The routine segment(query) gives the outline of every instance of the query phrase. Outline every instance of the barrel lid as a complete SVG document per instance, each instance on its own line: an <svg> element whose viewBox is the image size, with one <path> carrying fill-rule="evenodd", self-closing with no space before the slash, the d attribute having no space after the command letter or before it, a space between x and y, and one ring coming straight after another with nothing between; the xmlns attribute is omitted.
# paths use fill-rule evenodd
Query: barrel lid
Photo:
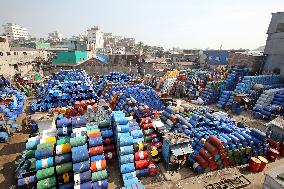
<svg viewBox="0 0 284 189"><path fill-rule="evenodd" d="M262 162L257 158L255 157L252 157L251 160L256 163L259 164Z"/></svg>
<svg viewBox="0 0 284 189"><path fill-rule="evenodd" d="M258 156L258 159L262 162L266 163L267 165L268 161L265 157L261 156Z"/></svg>

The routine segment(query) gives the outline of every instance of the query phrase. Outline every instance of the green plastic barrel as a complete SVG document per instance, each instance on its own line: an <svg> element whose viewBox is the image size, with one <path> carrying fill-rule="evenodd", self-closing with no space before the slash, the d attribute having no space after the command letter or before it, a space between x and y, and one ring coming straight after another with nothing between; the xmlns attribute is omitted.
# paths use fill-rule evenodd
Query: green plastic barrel
<svg viewBox="0 0 284 189"><path fill-rule="evenodd" d="M144 136L146 142L152 141L151 140L151 135L148 135Z"/></svg>
<svg viewBox="0 0 284 189"><path fill-rule="evenodd" d="M32 159L31 162L30 170L35 170L36 168L36 160L34 159Z"/></svg>
<svg viewBox="0 0 284 189"><path fill-rule="evenodd" d="M56 179L55 177L51 177L43 180L41 180L37 182L37 189L48 189L56 187Z"/></svg>
<svg viewBox="0 0 284 189"><path fill-rule="evenodd" d="M56 173L58 174L62 174L68 172L72 170L72 162L68 162L68 163L61 164L56 166Z"/></svg>
<svg viewBox="0 0 284 189"><path fill-rule="evenodd" d="M107 171L106 170L102 170L102 171L93 172L92 175L92 181L95 182L106 179L107 177Z"/></svg>
<svg viewBox="0 0 284 189"><path fill-rule="evenodd" d="M55 169L54 167L50 167L48 168L47 168L40 170L37 171L36 176L38 181L41 180L51 177L55 175Z"/></svg>
<svg viewBox="0 0 284 189"><path fill-rule="evenodd" d="M51 148L52 147L53 148L54 147L54 143L53 142L49 142L47 143L42 143L37 145L37 149L42 149Z"/></svg>
<svg viewBox="0 0 284 189"><path fill-rule="evenodd" d="M35 150L28 150L25 155L25 158L28 159L35 158Z"/></svg>
<svg viewBox="0 0 284 189"><path fill-rule="evenodd" d="M70 138L69 137L66 137L62 138L58 140L57 141L57 145L66 144L66 143L70 143Z"/></svg>
<svg viewBox="0 0 284 189"><path fill-rule="evenodd" d="M109 127L111 125L111 121L109 120L103 120L105 121L101 121L98 126L101 128Z"/></svg>
<svg viewBox="0 0 284 189"><path fill-rule="evenodd" d="M86 144L86 136L78 136L80 137L75 137L70 139L71 146L74 147L81 146L85 144Z"/></svg>

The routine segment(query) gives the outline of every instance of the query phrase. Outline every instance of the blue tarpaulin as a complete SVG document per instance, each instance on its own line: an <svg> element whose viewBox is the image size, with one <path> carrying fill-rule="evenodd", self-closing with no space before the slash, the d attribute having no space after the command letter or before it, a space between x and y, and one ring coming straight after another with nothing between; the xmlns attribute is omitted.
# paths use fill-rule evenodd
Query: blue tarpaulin
<svg viewBox="0 0 284 189"><path fill-rule="evenodd" d="M94 58L98 60L103 64L108 64L109 62L109 56L105 54L102 54L98 53L94 55Z"/></svg>

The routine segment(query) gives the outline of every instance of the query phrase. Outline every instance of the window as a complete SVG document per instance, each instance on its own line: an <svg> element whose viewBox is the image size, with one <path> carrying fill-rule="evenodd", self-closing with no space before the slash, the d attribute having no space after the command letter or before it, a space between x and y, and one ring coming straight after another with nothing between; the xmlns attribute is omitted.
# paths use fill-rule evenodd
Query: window
<svg viewBox="0 0 284 189"><path fill-rule="evenodd" d="M0 52L0 56L4 56L4 53L2 52Z"/></svg>
<svg viewBox="0 0 284 189"><path fill-rule="evenodd" d="M10 52L6 52L7 56L11 55L11 53Z"/></svg>
<svg viewBox="0 0 284 189"><path fill-rule="evenodd" d="M284 23L280 23L278 24L277 25L276 32L284 32Z"/></svg>
<svg viewBox="0 0 284 189"><path fill-rule="evenodd" d="M15 52L14 51L14 55L17 55L19 53Z"/></svg>
<svg viewBox="0 0 284 189"><path fill-rule="evenodd" d="M27 52L23 52L23 55L27 55Z"/></svg>

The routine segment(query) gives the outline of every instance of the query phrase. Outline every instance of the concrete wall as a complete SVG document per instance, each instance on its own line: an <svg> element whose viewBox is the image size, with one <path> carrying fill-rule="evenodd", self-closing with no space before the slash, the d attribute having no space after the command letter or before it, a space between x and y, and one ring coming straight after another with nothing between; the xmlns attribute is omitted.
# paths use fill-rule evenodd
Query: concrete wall
<svg viewBox="0 0 284 189"><path fill-rule="evenodd" d="M32 63L36 61L40 58L46 61L47 59L47 52L45 51L38 51L34 50L36 51L6 51L6 52L1 51L0 53L0 74L2 74L6 76L7 77L12 77L18 72L24 75L33 68ZM10 54L11 55L7 55L7 52ZM2 53L3 55L2 57L1 55Z"/></svg>
<svg viewBox="0 0 284 189"><path fill-rule="evenodd" d="M273 72L274 69L280 69L280 71L283 78L284 76L284 26L283 28L284 22L284 12L279 12L275 13L272 13L272 17L267 33L268 35L266 43L265 51L264 52L267 56L265 64L263 71L265 73Z"/></svg>

